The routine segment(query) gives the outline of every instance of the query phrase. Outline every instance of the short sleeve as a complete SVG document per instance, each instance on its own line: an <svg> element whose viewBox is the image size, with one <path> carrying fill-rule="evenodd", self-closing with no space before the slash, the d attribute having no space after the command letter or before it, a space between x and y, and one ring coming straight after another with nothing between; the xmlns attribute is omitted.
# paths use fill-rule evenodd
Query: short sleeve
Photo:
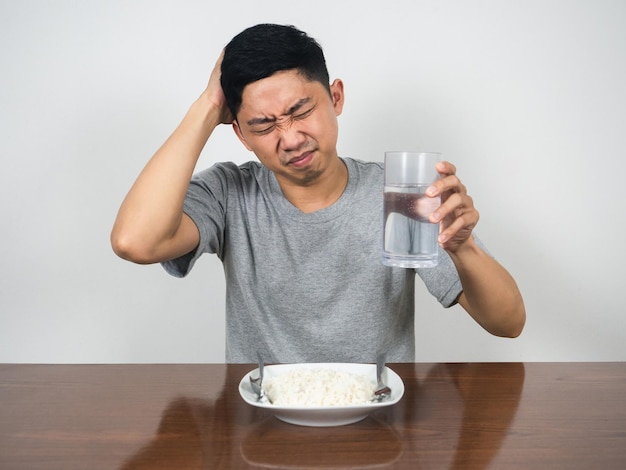
<svg viewBox="0 0 626 470"><path fill-rule="evenodd" d="M439 301L441 305L447 308L455 305L459 296L463 290L459 276L455 266L452 260L446 251L439 247L439 263L437 267L433 268L424 268L416 269L416 272L423 281L429 292ZM474 235L475 243L482 249L489 254L485 247L478 237Z"/></svg>
<svg viewBox="0 0 626 470"><path fill-rule="evenodd" d="M184 203L183 212L189 216L198 228L200 239L199 246L193 251L183 256L161 263L166 272L176 277L184 277L190 272L198 258L205 253L214 253L221 257L224 241L225 215L230 177L234 164L226 163L219 163L195 175L190 182Z"/></svg>

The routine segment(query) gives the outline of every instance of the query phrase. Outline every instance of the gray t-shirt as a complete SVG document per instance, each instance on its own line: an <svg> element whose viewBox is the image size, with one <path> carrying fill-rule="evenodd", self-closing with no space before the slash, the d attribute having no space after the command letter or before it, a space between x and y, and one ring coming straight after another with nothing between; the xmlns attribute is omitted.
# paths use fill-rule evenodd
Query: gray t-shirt
<svg viewBox="0 0 626 470"><path fill-rule="evenodd" d="M339 200L329 207L312 213L304 213L290 203L283 195L274 174L258 162L249 162L238 166L233 163L220 163L194 175L183 208L199 228L200 244L194 252L162 264L171 275L182 277L189 272L197 258L204 253L215 253L223 262L226 280L226 362L255 363L257 350L269 362L373 362L378 351L386 349L389 362L406 362L415 360L414 315L414 287L416 271L432 293L444 307L452 305L462 290L456 269L446 252L440 249L438 267L418 270L387 267L381 264L383 167L381 163L344 159L349 175L347 187Z"/></svg>

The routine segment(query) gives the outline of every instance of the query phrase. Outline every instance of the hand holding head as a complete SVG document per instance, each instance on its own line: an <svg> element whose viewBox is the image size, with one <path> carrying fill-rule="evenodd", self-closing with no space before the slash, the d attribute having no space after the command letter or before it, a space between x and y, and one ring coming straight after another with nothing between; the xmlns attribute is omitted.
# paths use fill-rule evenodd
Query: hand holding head
<svg viewBox="0 0 626 470"><path fill-rule="evenodd" d="M220 116L220 123L225 124L229 124L233 122L233 116L228 107L220 81L221 77L221 66L224 56L224 51L223 49L213 69L206 88L203 95L219 110Z"/></svg>

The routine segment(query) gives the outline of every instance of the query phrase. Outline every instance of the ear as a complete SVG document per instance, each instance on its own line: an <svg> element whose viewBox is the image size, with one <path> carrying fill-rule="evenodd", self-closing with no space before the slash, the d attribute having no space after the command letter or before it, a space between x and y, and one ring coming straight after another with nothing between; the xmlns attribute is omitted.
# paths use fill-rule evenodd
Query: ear
<svg viewBox="0 0 626 470"><path fill-rule="evenodd" d="M237 120L233 120L232 126L235 133L239 139L248 151L252 151L252 149L248 144L238 124Z"/></svg>
<svg viewBox="0 0 626 470"><path fill-rule="evenodd" d="M330 86L330 91L334 109L335 109L336 117L340 115L342 111L345 97L344 92L344 86L342 80L336 78Z"/></svg>

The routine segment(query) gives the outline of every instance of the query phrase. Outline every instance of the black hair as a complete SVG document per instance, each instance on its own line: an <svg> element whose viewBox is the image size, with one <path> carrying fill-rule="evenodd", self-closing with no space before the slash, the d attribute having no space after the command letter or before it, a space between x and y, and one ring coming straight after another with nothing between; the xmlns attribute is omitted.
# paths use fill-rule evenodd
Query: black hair
<svg viewBox="0 0 626 470"><path fill-rule="evenodd" d="M226 46L221 68L221 84L230 112L236 117L241 105L243 90L248 84L268 77L279 71L296 70L304 76L307 80L320 82L330 93L329 77L323 51L317 41L295 27L290 25L260 24L246 29L234 37Z"/></svg>

